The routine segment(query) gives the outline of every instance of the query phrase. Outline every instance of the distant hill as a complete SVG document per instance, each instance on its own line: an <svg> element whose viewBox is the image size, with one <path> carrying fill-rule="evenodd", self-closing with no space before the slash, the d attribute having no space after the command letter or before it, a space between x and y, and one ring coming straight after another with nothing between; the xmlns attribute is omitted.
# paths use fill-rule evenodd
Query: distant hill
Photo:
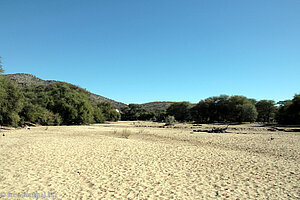
<svg viewBox="0 0 300 200"><path fill-rule="evenodd" d="M161 102L152 102L141 104L140 105L145 109L151 111L163 111L167 109L171 104L176 103L174 102L163 101Z"/></svg>
<svg viewBox="0 0 300 200"><path fill-rule="evenodd" d="M43 80L33 75L29 74L22 73L18 73L16 74L7 74L6 76L10 78L11 80L15 82L20 86L22 87L36 85L47 85L55 83L66 83L64 82L52 80ZM123 103L115 101L111 99L95 94L88 92L90 94L91 98L94 102L110 102L115 108L120 109L123 107L127 107L127 105ZM66 84L73 85L69 83L68 83Z"/></svg>

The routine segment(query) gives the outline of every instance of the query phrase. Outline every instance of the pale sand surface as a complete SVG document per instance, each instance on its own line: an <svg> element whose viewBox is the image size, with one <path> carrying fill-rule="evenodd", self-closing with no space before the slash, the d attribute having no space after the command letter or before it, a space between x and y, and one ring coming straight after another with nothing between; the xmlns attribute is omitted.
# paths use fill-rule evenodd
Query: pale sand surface
<svg viewBox="0 0 300 200"><path fill-rule="evenodd" d="M300 133L276 132L268 131L266 127L254 124L229 126L228 133L220 133L192 132L196 127L189 125L177 125L177 128L157 128L163 124L144 122L118 122L114 123L85 126L35 127L27 129L6 130L6 136L0 136L0 193L23 193L46 192L55 193L58 199L275 199L300 199ZM214 125L202 125L201 129L210 128Z"/></svg>

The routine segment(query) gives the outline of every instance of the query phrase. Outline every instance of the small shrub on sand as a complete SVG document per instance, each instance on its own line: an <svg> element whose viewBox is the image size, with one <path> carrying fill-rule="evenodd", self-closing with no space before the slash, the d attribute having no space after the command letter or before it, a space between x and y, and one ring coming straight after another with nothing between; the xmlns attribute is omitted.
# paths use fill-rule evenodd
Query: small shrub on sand
<svg viewBox="0 0 300 200"><path fill-rule="evenodd" d="M138 131L138 134L148 134L150 132L146 131L148 130L142 129Z"/></svg>
<svg viewBox="0 0 300 200"><path fill-rule="evenodd" d="M165 120L165 126L168 126L176 124L175 123L175 117L174 116L170 116L170 115L166 117Z"/></svg>
<svg viewBox="0 0 300 200"><path fill-rule="evenodd" d="M121 134L121 137L124 138L128 139L131 134L132 134L131 131L130 131L126 129L124 129Z"/></svg>

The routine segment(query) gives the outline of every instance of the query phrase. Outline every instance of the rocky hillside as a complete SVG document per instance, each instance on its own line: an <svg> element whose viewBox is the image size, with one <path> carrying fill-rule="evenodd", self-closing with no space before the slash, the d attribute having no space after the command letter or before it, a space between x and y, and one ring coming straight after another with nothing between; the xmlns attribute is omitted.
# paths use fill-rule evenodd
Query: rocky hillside
<svg viewBox="0 0 300 200"><path fill-rule="evenodd" d="M61 81L47 80L43 80L35 76L30 74L18 73L16 74L7 74L6 76L10 78L11 80L15 82L20 86L22 87L36 85L47 85L59 82ZM120 109L127 106L126 104L112 100L108 98L95 94L89 92L90 95L92 100L96 102L103 102L103 101L112 103L112 104L115 108Z"/></svg>
<svg viewBox="0 0 300 200"><path fill-rule="evenodd" d="M164 102L152 102L141 104L142 107L147 110L152 111L163 111L167 109L170 105L174 103L175 102L162 101Z"/></svg>

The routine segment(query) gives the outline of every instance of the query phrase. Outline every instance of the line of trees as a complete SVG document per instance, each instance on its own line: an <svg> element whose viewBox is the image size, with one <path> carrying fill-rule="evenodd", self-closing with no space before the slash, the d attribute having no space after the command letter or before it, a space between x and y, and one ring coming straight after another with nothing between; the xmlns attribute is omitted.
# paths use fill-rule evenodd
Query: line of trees
<svg viewBox="0 0 300 200"><path fill-rule="evenodd" d="M150 111L137 104L131 104L121 110L122 116L113 107L109 102L96 103L91 100L90 96L86 90L70 84L64 83L55 83L47 85L32 86L20 87L6 77L2 75L3 71L0 57L0 125L21 126L28 122L37 123L43 125L63 125L101 123L108 121L129 120L141 120L164 121L172 116L179 122L185 122L208 123L221 122L225 123L232 122L277 122L283 124L300 124L300 94L296 94L293 99L276 103L271 100L264 100L258 101L242 96L235 95L235 96L222 95L205 99L196 104L192 104L188 102L180 102L171 104L166 110Z"/></svg>
<svg viewBox="0 0 300 200"><path fill-rule="evenodd" d="M118 121L121 116L113 107L110 103L106 102L95 103L91 100L87 91L83 89L73 85L65 83L57 83L46 85L20 87L3 75L0 75L0 125L17 126L21 126L28 122L37 123L43 125L73 125L96 123L102 123L106 121ZM0 66L0 72L3 72L2 66Z"/></svg>
<svg viewBox="0 0 300 200"><path fill-rule="evenodd" d="M218 122L225 123L258 122L263 122L267 123L274 122L278 122L282 124L300 124L300 95L297 95L291 100L279 102L279 106L272 100L262 100L258 101L243 96L233 95L235 96L222 95L214 97L210 97L203 100L196 104L192 104L188 102L179 102L171 104L165 111L148 111L142 108L142 106L137 104L130 104L129 107L122 110L122 120L141 120L164 121L169 116L173 116L176 121L183 122L210 123Z"/></svg>

